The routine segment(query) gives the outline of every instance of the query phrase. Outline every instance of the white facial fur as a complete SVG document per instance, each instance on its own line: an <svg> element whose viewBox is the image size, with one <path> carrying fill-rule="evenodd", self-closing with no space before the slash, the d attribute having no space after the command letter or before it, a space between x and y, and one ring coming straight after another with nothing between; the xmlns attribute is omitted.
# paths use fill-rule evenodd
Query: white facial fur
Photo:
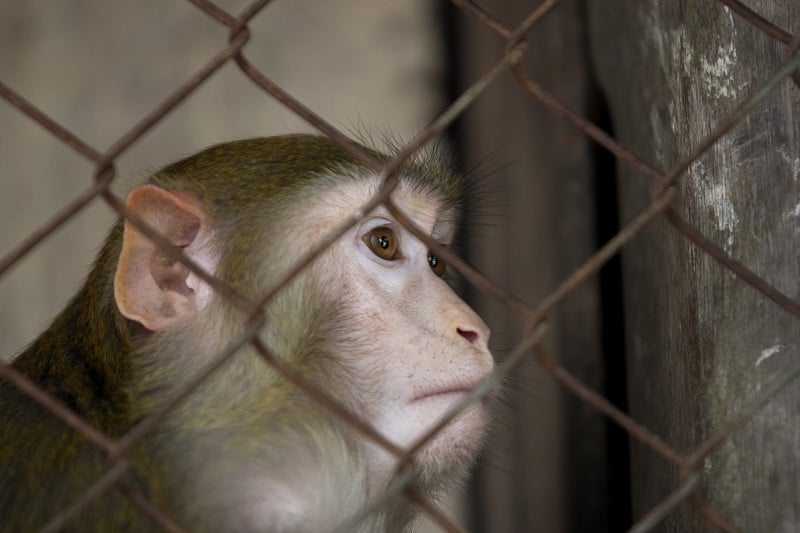
<svg viewBox="0 0 800 533"><path fill-rule="evenodd" d="M396 221L384 206L380 206L346 234L324 255L317 269L339 296L345 295L341 313L360 330L358 347L341 346L341 355L358 376L368 377L367 389L375 391L375 397L364 397L367 421L392 442L405 448L410 447L494 367L487 345L490 330L483 322L428 265L428 247ZM480 445L486 422L485 407L480 403L470 407L444 429L417 456L424 484L433 486L465 471ZM455 228L454 213L431 197L401 185L392 196L396 205L423 230L441 244L450 245ZM325 197L324 208L314 210L314 222L308 225L319 236L339 224L375 193L377 182L363 181L337 184L336 190ZM380 447L368 445L370 487L382 491L396 467L396 460ZM376 227L391 227L397 243L397 259L387 260L376 255L362 238Z"/></svg>

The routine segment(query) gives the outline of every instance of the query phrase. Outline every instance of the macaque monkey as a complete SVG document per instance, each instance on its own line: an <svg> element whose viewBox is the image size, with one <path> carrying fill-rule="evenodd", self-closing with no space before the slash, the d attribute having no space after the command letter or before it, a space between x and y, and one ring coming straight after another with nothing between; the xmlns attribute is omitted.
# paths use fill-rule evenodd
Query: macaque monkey
<svg viewBox="0 0 800 533"><path fill-rule="evenodd" d="M394 443L406 449L493 368L486 325L442 280L445 264L381 205L363 218L268 302L259 338L273 352ZM274 370L247 342L126 455L132 466L124 481L187 531L230 532L322 532L334 529L389 487L398 459L336 417ZM248 317L196 274L153 243L128 220L115 224L82 288L38 339L13 362L13 367L105 434L117 438L158 408L196 372L243 335ZM325 139L307 134L239 141L216 146L163 168L127 195L126 208L183 251L184 255L249 299L257 302L304 254L362 206L379 189L379 178ZM36 531L83 494L109 468L106 454L8 382L0 382L0 531ZM396 205L439 244L451 243L464 205L464 188L458 177L425 160L407 163L392 197ZM417 454L414 488L427 499L463 478L479 448L487 421L486 405L480 401L463 412ZM158 528L116 489L110 489L71 520L65 530L84 532L154 531ZM412 526L413 506L400 495L361 523L361 531L406 531Z"/></svg>

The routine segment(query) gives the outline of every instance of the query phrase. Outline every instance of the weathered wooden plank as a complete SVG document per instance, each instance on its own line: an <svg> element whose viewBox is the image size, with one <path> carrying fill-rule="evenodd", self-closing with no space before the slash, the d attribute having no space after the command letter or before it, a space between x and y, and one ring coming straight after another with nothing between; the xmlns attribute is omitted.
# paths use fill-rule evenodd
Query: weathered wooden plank
<svg viewBox="0 0 800 533"><path fill-rule="evenodd" d="M631 413L680 450L688 453L758 397L770 384L800 362L800 322L742 282L665 223L657 223L623 253ZM658 0L588 2L596 67L610 101L618 139L656 166L667 170L705 138L734 107L765 82L785 58L785 46L766 36L717 2ZM748 117L700 158L680 181L678 211L707 237L797 302L800 294L800 90L787 80ZM704 496L714 509L744 531L798 531L800 520L800 383L794 383L749 423L743 426L702 464ZM677 486L678 470L638 445L632 449L633 515L640 516ZM623 219L629 219L649 202L651 190L645 179L622 167L620 177ZM800 4L793 0L748 1L750 7L790 32L800 32ZM709 525L685 505L669 516L664 530L708 531Z"/></svg>

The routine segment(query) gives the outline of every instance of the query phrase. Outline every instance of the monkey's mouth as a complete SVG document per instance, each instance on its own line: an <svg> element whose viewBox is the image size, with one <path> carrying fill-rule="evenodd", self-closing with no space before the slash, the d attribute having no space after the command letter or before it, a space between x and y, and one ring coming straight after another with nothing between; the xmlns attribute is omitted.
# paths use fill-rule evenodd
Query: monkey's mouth
<svg viewBox="0 0 800 533"><path fill-rule="evenodd" d="M434 398L445 398L451 396L463 396L469 393L473 387L468 385L460 385L456 386L448 387L423 392L413 397L411 403Z"/></svg>

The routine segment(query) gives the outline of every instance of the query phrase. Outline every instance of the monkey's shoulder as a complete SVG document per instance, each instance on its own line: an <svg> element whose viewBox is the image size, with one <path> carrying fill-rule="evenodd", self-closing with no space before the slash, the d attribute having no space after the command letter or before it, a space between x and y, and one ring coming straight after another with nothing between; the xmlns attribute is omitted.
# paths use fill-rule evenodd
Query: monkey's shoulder
<svg viewBox="0 0 800 533"><path fill-rule="evenodd" d="M0 518L0 532L33 531L40 529L54 516L71 505L107 471L109 463L104 452L66 424L9 384L0 384L0 412L4 413L0 428ZM112 490L90 504L60 531L148 531L152 528L119 492Z"/></svg>

